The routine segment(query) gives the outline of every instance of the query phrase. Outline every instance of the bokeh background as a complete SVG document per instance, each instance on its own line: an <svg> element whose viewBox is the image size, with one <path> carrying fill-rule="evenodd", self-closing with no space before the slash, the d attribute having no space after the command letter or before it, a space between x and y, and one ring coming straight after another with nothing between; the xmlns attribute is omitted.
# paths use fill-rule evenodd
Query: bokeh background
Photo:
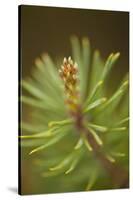
<svg viewBox="0 0 133 200"><path fill-rule="evenodd" d="M20 31L19 29L20 37L20 44L21 60L22 78L30 76L31 71L34 66L34 61L38 56L44 52L49 53L53 60L59 59L57 58L71 55L70 36L75 35L79 37L79 39L85 36L89 38L90 40L92 51L96 49L100 50L101 55L105 60L110 53L119 51L121 55L114 72L112 69L112 80L110 80L110 87L114 88L113 87L114 83L119 81L124 75L128 71L129 63L129 13L125 12L113 11L91 10L83 9L57 8L36 6L23 6L25 5L19 7L19 17ZM28 194L31 193L35 194L38 193L43 193L43 181L37 174L31 164L31 160L24 157L22 162L21 169L21 185L22 193ZM24 118L28 117L25 114Z"/></svg>

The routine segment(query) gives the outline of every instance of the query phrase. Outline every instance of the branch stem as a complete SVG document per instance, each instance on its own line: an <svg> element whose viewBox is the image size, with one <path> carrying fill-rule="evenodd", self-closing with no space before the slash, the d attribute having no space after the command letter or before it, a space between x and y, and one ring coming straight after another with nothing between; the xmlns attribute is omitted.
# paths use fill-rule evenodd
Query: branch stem
<svg viewBox="0 0 133 200"><path fill-rule="evenodd" d="M110 161L102 150L102 148L96 141L94 137L90 132L85 125L84 120L83 113L82 115L82 110L79 105L79 107L76 114L73 113L73 116L75 120L75 126L78 132L81 133L85 134L89 143L93 149L94 156L96 157L109 175L114 186L114 187L127 188L129 187L129 175L127 171L117 164Z"/></svg>

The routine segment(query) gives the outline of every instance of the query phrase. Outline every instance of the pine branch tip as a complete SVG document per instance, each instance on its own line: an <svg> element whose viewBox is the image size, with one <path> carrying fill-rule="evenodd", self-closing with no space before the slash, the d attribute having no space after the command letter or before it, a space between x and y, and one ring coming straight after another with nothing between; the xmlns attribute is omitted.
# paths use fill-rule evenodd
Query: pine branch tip
<svg viewBox="0 0 133 200"><path fill-rule="evenodd" d="M36 151L32 150L33 151L29 152L29 155L31 155Z"/></svg>
<svg viewBox="0 0 133 200"><path fill-rule="evenodd" d="M98 82L98 86L100 86L105 82L102 80Z"/></svg>

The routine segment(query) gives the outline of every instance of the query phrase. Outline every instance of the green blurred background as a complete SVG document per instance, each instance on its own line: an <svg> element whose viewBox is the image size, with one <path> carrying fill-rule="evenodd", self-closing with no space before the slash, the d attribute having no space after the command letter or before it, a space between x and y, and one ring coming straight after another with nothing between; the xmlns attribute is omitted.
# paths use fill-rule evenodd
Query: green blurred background
<svg viewBox="0 0 133 200"><path fill-rule="evenodd" d="M128 71L129 61L129 13L125 12L113 11L103 11L97 10L58 8L34 6L23 6L25 5L19 7L20 25L21 59L22 63L22 78L29 76L32 69L34 65L34 60L44 52L48 52L55 61L57 58L71 55L70 36L75 35L79 37L79 39L85 36L89 38L90 40L92 50L99 49L101 54L102 58L106 59L110 53L119 51L121 54L119 61L115 69L115 73L118 76L112 76L113 78L110 82L110 87L113 87L114 83L119 81L124 75ZM44 181L38 174L31 164L32 160L25 156L24 157L22 163L22 175L21 173L22 181L22 193L28 194L31 193L35 194L38 193L42 193L44 190ZM23 109L24 118L28 118L28 109L25 113ZM112 70L112 75L114 74L114 70ZM26 151L24 154L28 152Z"/></svg>

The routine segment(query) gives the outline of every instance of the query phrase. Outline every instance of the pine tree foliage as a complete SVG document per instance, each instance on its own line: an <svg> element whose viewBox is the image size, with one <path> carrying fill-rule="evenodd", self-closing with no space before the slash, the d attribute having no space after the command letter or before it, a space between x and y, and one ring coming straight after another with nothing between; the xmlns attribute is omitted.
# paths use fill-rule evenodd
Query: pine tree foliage
<svg viewBox="0 0 133 200"><path fill-rule="evenodd" d="M21 123L21 139L22 155L28 159L31 159L35 170L40 180L44 180L45 187L43 189L44 193L65 192L104 189L119 187L121 187L112 183L108 174L92 151L94 150L84 134L77 131L73 118L69 113L65 102L66 98L64 91L64 86L58 72L60 68L51 58L48 54L44 54L35 60L35 66L32 71L31 76L26 79L21 81L22 89L22 94L21 98L23 114L24 116L28 111L29 117L24 118ZM87 120L86 127L93 136L97 144L100 146L103 153L108 160L112 163L117 163L128 171L128 125L129 121L128 104L128 73L117 85L115 91L111 92L107 80L114 78L110 76L111 69L117 67L117 63L121 53L111 53L105 62L102 59L98 50L97 50L92 53L89 41L87 38L83 38L80 44L78 37L74 36L71 38L72 52L72 58L77 63L79 84L80 98L79 100L83 109L83 114Z"/></svg>

